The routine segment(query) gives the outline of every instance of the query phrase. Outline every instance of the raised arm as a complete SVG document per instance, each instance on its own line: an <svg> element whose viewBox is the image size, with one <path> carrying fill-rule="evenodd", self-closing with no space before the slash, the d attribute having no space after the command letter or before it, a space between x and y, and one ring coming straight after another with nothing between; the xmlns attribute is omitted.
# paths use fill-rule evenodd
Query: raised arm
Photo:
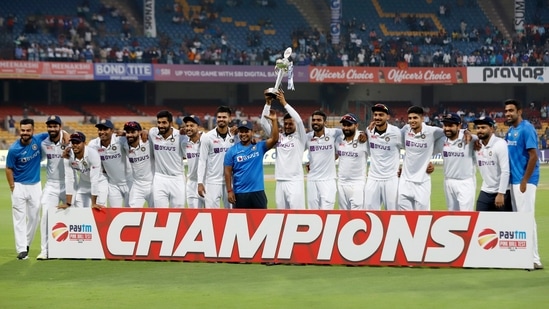
<svg viewBox="0 0 549 309"><path fill-rule="evenodd" d="M266 95L265 96L265 100L266 102L263 109L260 119L260 124L262 128L266 135L271 135L272 128L273 124L269 117L264 117L270 115L271 105L273 98L273 97Z"/></svg>
<svg viewBox="0 0 549 309"><path fill-rule="evenodd" d="M266 145L267 149L271 149L273 147L278 143L279 137L278 121L276 111L272 108L269 115L266 115L261 118L268 118L272 123L272 128L270 136L270 138L266 140Z"/></svg>

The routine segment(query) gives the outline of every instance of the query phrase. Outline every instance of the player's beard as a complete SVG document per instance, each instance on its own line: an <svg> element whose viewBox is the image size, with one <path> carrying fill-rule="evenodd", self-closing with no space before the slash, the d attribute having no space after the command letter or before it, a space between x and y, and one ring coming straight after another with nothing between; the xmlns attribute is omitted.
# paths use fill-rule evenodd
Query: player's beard
<svg viewBox="0 0 549 309"><path fill-rule="evenodd" d="M161 135L163 135L167 133L169 129L168 127L162 127L158 126L158 130Z"/></svg>
<svg viewBox="0 0 549 309"><path fill-rule="evenodd" d="M21 134L20 136L21 142L25 144L29 143L32 138L33 135L31 134Z"/></svg>
<svg viewBox="0 0 549 309"><path fill-rule="evenodd" d="M49 138L52 142L53 141L57 140L60 134L60 132L58 131L48 131Z"/></svg>
<svg viewBox="0 0 549 309"><path fill-rule="evenodd" d="M313 131L318 132L322 131L324 128L325 127L319 124L313 124L312 127Z"/></svg>
<svg viewBox="0 0 549 309"><path fill-rule="evenodd" d="M352 130L346 129L347 130L342 130L345 137L347 138L352 137L356 134L356 130Z"/></svg>
<svg viewBox="0 0 549 309"><path fill-rule="evenodd" d="M452 140L456 138L458 136L458 132L456 132L449 130L444 130L444 133L446 137Z"/></svg>

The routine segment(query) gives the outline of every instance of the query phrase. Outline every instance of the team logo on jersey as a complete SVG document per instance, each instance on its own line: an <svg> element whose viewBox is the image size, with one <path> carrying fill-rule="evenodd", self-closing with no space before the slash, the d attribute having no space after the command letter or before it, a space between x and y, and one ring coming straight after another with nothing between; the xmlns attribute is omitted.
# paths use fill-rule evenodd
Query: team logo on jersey
<svg viewBox="0 0 549 309"><path fill-rule="evenodd" d="M390 137L386 136L388 137L385 137L385 141L388 142L390 141Z"/></svg>
<svg viewBox="0 0 549 309"><path fill-rule="evenodd" d="M425 134L421 134L421 138L424 139L426 138Z"/></svg>
<svg viewBox="0 0 549 309"><path fill-rule="evenodd" d="M290 141L291 140L293 139L293 135L287 135L287 137Z"/></svg>
<svg viewBox="0 0 549 309"><path fill-rule="evenodd" d="M252 151L255 151L256 150L256 146L254 146L256 145L252 146Z"/></svg>
<svg viewBox="0 0 549 309"><path fill-rule="evenodd" d="M358 145L355 141L353 144L353 148L357 148Z"/></svg>
<svg viewBox="0 0 549 309"><path fill-rule="evenodd" d="M37 145L35 144L32 145L32 150L37 150Z"/></svg>
<svg viewBox="0 0 549 309"><path fill-rule="evenodd" d="M141 148L142 153L143 151L144 153L146 149L143 145Z"/></svg>
<svg viewBox="0 0 549 309"><path fill-rule="evenodd" d="M329 141L330 138L329 137L325 137L325 141Z"/></svg>
<svg viewBox="0 0 549 309"><path fill-rule="evenodd" d="M490 151L489 154L489 156L492 156L492 151Z"/></svg>
<svg viewBox="0 0 549 309"><path fill-rule="evenodd" d="M113 151L116 151L117 149L118 148L114 145L111 147Z"/></svg>
<svg viewBox="0 0 549 309"><path fill-rule="evenodd" d="M234 143L234 139L232 138L230 139L229 140L230 143Z"/></svg>
<svg viewBox="0 0 549 309"><path fill-rule="evenodd" d="M175 139L173 136L168 140L173 143L174 141L175 143Z"/></svg>
<svg viewBox="0 0 549 309"><path fill-rule="evenodd" d="M88 166L88 163L85 161L83 161L82 164L84 167L85 168L89 167Z"/></svg>
<svg viewBox="0 0 549 309"><path fill-rule="evenodd" d="M66 148L66 146L65 145L61 145L61 148L60 146L61 150L65 150Z"/></svg>
<svg viewBox="0 0 549 309"><path fill-rule="evenodd" d="M458 142L458 146L460 149L463 145L464 144L460 142L459 144Z"/></svg>

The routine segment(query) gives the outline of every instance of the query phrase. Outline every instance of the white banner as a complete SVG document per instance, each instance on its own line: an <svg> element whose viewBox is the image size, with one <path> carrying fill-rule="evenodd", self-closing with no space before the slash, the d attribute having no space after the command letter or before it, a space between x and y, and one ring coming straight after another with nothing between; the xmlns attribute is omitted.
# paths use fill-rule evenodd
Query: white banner
<svg viewBox="0 0 549 309"><path fill-rule="evenodd" d="M523 31L524 29L526 5L525 0L515 0L514 3L514 20L515 30L518 31Z"/></svg>
<svg viewBox="0 0 549 309"><path fill-rule="evenodd" d="M537 83L535 84L545 83L545 79L549 81L549 67L528 67L507 66L503 67L467 67L467 83Z"/></svg>
<svg viewBox="0 0 549 309"><path fill-rule="evenodd" d="M153 37L153 38L157 36L156 24L155 15L155 1L153 0L144 0L144 33L146 37Z"/></svg>

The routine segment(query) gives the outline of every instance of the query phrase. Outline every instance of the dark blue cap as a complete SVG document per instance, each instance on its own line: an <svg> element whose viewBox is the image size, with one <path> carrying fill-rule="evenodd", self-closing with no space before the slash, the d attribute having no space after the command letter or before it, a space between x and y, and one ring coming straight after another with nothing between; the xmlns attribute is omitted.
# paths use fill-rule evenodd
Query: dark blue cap
<svg viewBox="0 0 549 309"><path fill-rule="evenodd" d="M110 119L104 119L95 125L96 128L104 127L112 129L114 129L114 126Z"/></svg>
<svg viewBox="0 0 549 309"><path fill-rule="evenodd" d="M70 135L70 142L73 143L82 143L86 141L86 136L81 132L76 132Z"/></svg>
<svg viewBox="0 0 549 309"><path fill-rule="evenodd" d="M482 117L473 121L475 125L482 124L486 124L490 126L495 126L495 121L490 117Z"/></svg>
<svg viewBox="0 0 549 309"><path fill-rule="evenodd" d="M46 122L46 124L53 123L55 123L61 125L62 123L61 119L60 117L56 115L53 115L49 117L48 118Z"/></svg>
<svg viewBox="0 0 549 309"><path fill-rule="evenodd" d="M352 124L356 124L358 123L358 119L355 114L350 113L348 113L341 117L340 123L347 122L351 123Z"/></svg>
<svg viewBox="0 0 549 309"><path fill-rule="evenodd" d="M247 120L242 120L244 121L241 121L238 127L238 129L243 128L247 128L249 130L253 130L253 123Z"/></svg>
<svg viewBox="0 0 549 309"><path fill-rule="evenodd" d="M461 118L458 114L454 113L450 113L443 117L441 121L444 123L460 124L461 122Z"/></svg>

